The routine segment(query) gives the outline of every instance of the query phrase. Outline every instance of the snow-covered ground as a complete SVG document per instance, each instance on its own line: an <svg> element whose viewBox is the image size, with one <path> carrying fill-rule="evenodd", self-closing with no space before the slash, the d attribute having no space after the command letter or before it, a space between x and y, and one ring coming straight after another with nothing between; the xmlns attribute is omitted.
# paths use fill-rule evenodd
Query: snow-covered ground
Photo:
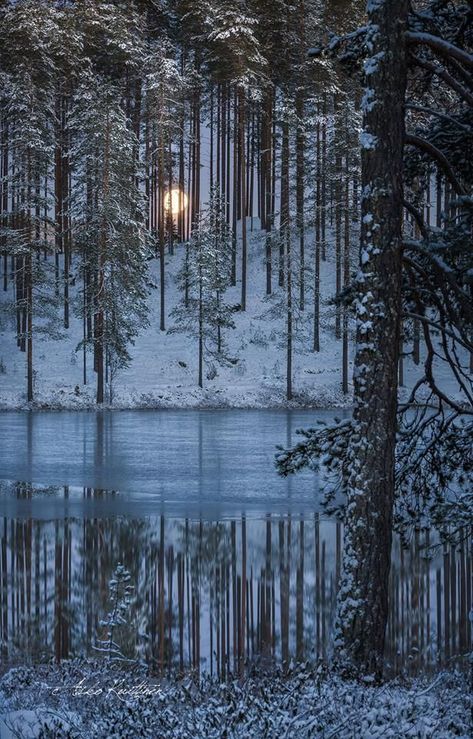
<svg viewBox="0 0 473 739"><path fill-rule="evenodd" d="M334 253L329 253L327 262L322 264L321 282L322 288L321 352L312 352L312 274L307 274L307 305L305 325L295 342L294 365L294 401L288 404L285 398L286 380L285 375L284 314L276 309L277 317L267 315L276 299L265 299L264 243L259 231L255 230L250 240L248 272L249 277L247 311L234 313L235 329L226 331L225 336L230 355L238 358L238 364L229 367L215 366L217 374L211 379L204 374L204 389L197 385L197 340L185 334L161 332L159 328L159 261L151 261L151 281L156 287L149 292L150 325L137 339L131 350L132 362L115 380L113 406L119 408L150 407L302 407L329 407L350 405L350 395L343 395L341 385L341 342L335 339L333 306L327 304L335 292ZM35 407L80 408L93 406L95 402L95 376L88 356L89 385L84 386L82 380L82 352L75 350L82 337L82 320L74 316L63 339L52 341L37 335L34 343ZM0 322L0 408L26 407L26 357L16 346L13 316ZM166 294L167 330L176 325L170 314L180 297L175 279L182 262L184 247L177 245L174 256L166 255ZM238 284L227 292L225 301L236 304L240 302L241 288ZM0 301L13 300L11 285L9 291L0 293ZM276 266L273 282L277 283ZM73 287L72 300L77 299Z"/></svg>
<svg viewBox="0 0 473 739"><path fill-rule="evenodd" d="M134 739L138 736L163 739L242 738L301 739L310 737L348 739L398 738L443 739L471 737L471 697L468 691L466 676L452 672L441 673L434 679L399 680L378 686L371 686L324 674L322 670L295 668L289 676L278 674L232 681L224 684L214 681L151 679L140 669L129 666L125 669L105 663L70 662L60 667L45 665L35 668L22 667L10 670L0 682L0 734L2 739L52 737L56 739Z"/></svg>
<svg viewBox="0 0 473 739"><path fill-rule="evenodd" d="M171 314L180 298L175 279L183 260L184 246L177 246L174 255L166 255L166 332L159 329L159 261L153 260L150 265L149 327L140 334L131 348L132 363L114 380L112 408L271 408L286 407L330 408L351 406L351 381L348 394L342 393L342 342L335 337L335 309L332 302L335 292L335 249L332 238L328 241L327 260L321 264L321 319L320 352L313 352L313 307L312 234L307 234L306 312L295 333L293 371L293 401L286 401L285 315L283 307L278 308L277 267L275 253L273 268L274 297L268 299L265 294L264 242L256 223L249 240L247 311L234 313L235 329L224 332L229 354L239 360L235 366L206 365L204 372L204 389L199 388L197 381L197 340L184 333L167 332L177 325ZM95 404L95 378L90 354L87 361L88 385L83 384L83 354L75 349L82 338L82 321L74 312L78 298L77 289L73 287L71 297L71 325L60 340L50 340L37 333L34 340L34 408L70 409L93 408ZM14 315L0 311L0 409L27 408L26 395L26 355L16 347ZM421 371L407 358L404 371L406 389L411 387ZM237 286L228 290L225 301L232 304L240 303L241 288L239 280ZM0 291L0 307L13 300L13 286L10 282L8 292ZM445 380L449 392L456 392L445 368L440 367L440 381ZM353 231L353 263L356 259L357 236ZM353 337L351 333L349 375L351 380Z"/></svg>

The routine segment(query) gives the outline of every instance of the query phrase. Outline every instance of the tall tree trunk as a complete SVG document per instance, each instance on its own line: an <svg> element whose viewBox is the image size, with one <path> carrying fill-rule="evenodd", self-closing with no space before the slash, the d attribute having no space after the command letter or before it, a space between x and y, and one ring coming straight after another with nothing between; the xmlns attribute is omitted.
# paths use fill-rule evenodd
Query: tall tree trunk
<svg viewBox="0 0 473 739"><path fill-rule="evenodd" d="M224 82L221 86L221 152L220 156L221 162L221 177L220 184L223 204L225 204L225 219L228 224L228 197L226 185L227 179L226 171L227 157L227 90L226 85Z"/></svg>
<svg viewBox="0 0 473 739"><path fill-rule="evenodd" d="M321 257L324 262L326 259L326 177L327 155L327 125L326 121L327 115L327 106L326 97L324 94L323 103L323 115L321 137L321 217Z"/></svg>
<svg viewBox="0 0 473 739"><path fill-rule="evenodd" d="M296 133L296 198L297 220L297 229L299 240L299 308L303 311L305 307L305 264L304 201L304 169L305 149L304 116L304 93L302 87L297 96L296 103L297 130Z"/></svg>
<svg viewBox="0 0 473 739"><path fill-rule="evenodd" d="M185 180L184 134L185 121L184 106L183 108L180 127L179 150L179 205L178 226L177 233L178 243L182 243L185 239L184 219L186 210L184 206Z"/></svg>
<svg viewBox="0 0 473 739"><path fill-rule="evenodd" d="M210 109L209 113L210 117L210 130L209 134L210 140L209 144L210 146L209 179L210 191L212 191L214 186L214 87L212 83L210 83Z"/></svg>
<svg viewBox="0 0 473 739"><path fill-rule="evenodd" d="M159 251L160 273L160 331L166 331L165 312L165 223L164 200L165 152L165 136L162 129L159 134L160 138L158 154L157 173L158 220L158 235Z"/></svg>
<svg viewBox="0 0 473 739"><path fill-rule="evenodd" d="M286 396L288 400L292 400L292 366L293 344L293 311L292 288L292 264L289 205L289 178L290 174L289 165L289 123L285 120L282 125L281 173L281 231L280 240L285 268L286 304Z"/></svg>
<svg viewBox="0 0 473 739"><path fill-rule="evenodd" d="M344 290L348 288L350 280L350 217L349 198L350 164L348 152L345 157L344 205L344 231L343 254L343 284ZM349 342L348 331L349 325L348 321L349 317L348 311L348 307L344 305L342 311L342 389L345 394L348 394L349 384ZM347 146L348 148L348 120L346 120Z"/></svg>
<svg viewBox="0 0 473 739"><path fill-rule="evenodd" d="M397 398L397 375L400 340L402 212L402 176L406 71L406 44L404 36L408 12L408 0L393 3L385 0L368 5L368 39L374 63L366 84L372 91L373 104L364 113L364 147L362 151L362 181L363 189L360 273L357 304L357 339L354 380L355 394L352 435L348 458L348 482L342 581L339 593L334 646L340 668L380 677L382 672L385 634L388 612L388 585L391 554Z"/></svg>
<svg viewBox="0 0 473 739"><path fill-rule="evenodd" d="M272 201L272 119L273 105L271 89L268 89L265 95L262 114L261 129L261 183L260 187L261 199L260 205L261 213L261 224L266 232L265 246L266 274L266 295L272 294L272 258L271 247L272 213L271 209Z"/></svg>
<svg viewBox="0 0 473 739"><path fill-rule="evenodd" d="M238 198L238 137L238 93L235 87L233 99L233 145L232 149L233 159L233 175L232 179L233 191L232 200L233 198L232 211L232 252L231 275L231 285L236 286L236 274L237 244Z"/></svg>
<svg viewBox="0 0 473 739"><path fill-rule="evenodd" d="M250 106L246 120L245 128L246 132L246 152L245 156L246 160L246 198L243 204L245 214L248 218L249 214L249 201L250 179L250 175L251 167L250 169L251 157L251 124L253 112Z"/></svg>
<svg viewBox="0 0 473 739"><path fill-rule="evenodd" d="M61 118L61 132L63 145L62 154L62 162L61 173L62 177L61 186L62 193L61 198L61 229L63 241L64 257L64 327L68 329L70 320L69 316L70 312L69 306L70 256L70 233L68 217L66 206L69 195L70 187L70 164L67 152L69 148L66 138L66 101L63 99Z"/></svg>
<svg viewBox="0 0 473 739"><path fill-rule="evenodd" d="M321 178L322 174L321 169L321 126L318 114L316 128L316 185L315 189L316 193L315 208L315 245L314 256L315 260L314 269L314 300L313 323L313 352L320 352L320 271L321 249ZM318 113L320 113L320 104L318 107Z"/></svg>
<svg viewBox="0 0 473 739"><path fill-rule="evenodd" d="M171 134L169 134L167 143L168 151L168 186L169 200L168 209L166 213L166 224L168 231L168 249L170 254L174 255L174 214L172 204L173 178L173 163L172 140ZM180 198L179 196L178 207L179 207Z"/></svg>
<svg viewBox="0 0 473 739"><path fill-rule="evenodd" d="M27 401L32 403L33 399L33 322L32 318L33 306L33 295L32 284L33 280L32 269L32 256L30 251L26 258L26 287L27 309Z"/></svg>
<svg viewBox="0 0 473 739"><path fill-rule="evenodd" d="M56 100L56 119L57 123L56 128L55 163L55 171L54 175L55 181L55 276L56 292L59 296L59 256L63 251L62 213L63 209L63 178L62 169L63 161L62 138L62 106L61 95L58 93Z"/></svg>
<svg viewBox="0 0 473 739"><path fill-rule="evenodd" d="M335 180L334 187L335 229L336 283L336 292L337 302L335 310L335 332L337 340L341 338L341 308L338 300L340 296L342 285L342 190L343 173L342 166L342 155L341 151L342 143L341 139L342 135L341 117L338 96L334 96L334 103L335 132Z"/></svg>
<svg viewBox="0 0 473 739"><path fill-rule="evenodd" d="M254 106L252 106L250 137L251 144L250 147L250 155L248 164L249 170L249 176L248 180L249 184L248 201L248 215L250 219L250 229L253 233L254 223L254 192L255 170L255 142L256 120L256 114Z"/></svg>
<svg viewBox="0 0 473 739"><path fill-rule="evenodd" d="M204 338L203 291L202 261L202 256L199 254L199 308L198 331L198 384L201 389L203 386L203 360ZM203 248L199 243L199 251Z"/></svg>
<svg viewBox="0 0 473 739"><path fill-rule="evenodd" d="M246 311L247 279L247 233L246 210L246 168L245 145L245 91L243 86L239 86L238 97L239 108L238 110L239 132L240 170L240 192L241 208L240 206L241 220L242 254L242 270L241 307L242 311Z"/></svg>
<svg viewBox="0 0 473 739"><path fill-rule="evenodd" d="M0 192L0 211L1 215L0 224L6 228L8 221L8 186L7 182L9 165L8 134L8 122L2 118L1 157L0 161L1 167ZM1 242L4 250L3 259L3 290L7 292L8 286L8 254L6 248L6 238L2 237Z"/></svg>
<svg viewBox="0 0 473 739"><path fill-rule="evenodd" d="M194 182L194 195L193 218L193 224L196 225L200 222L200 213L201 161L201 107L200 90L196 90L196 95L194 111L194 130L195 150L193 180ZM197 69L199 69L199 64L197 60L196 63Z"/></svg>
<svg viewBox="0 0 473 739"><path fill-rule="evenodd" d="M97 286L97 311L95 328L96 332L95 342L96 352L97 390L96 401L98 405L104 403L104 366L105 344L105 318L104 314L105 270L107 239L107 223L104 216L99 247L99 252ZM103 192L104 208L108 197L109 187L109 167L110 145L110 124L107 116L105 136L105 143L103 173Z"/></svg>

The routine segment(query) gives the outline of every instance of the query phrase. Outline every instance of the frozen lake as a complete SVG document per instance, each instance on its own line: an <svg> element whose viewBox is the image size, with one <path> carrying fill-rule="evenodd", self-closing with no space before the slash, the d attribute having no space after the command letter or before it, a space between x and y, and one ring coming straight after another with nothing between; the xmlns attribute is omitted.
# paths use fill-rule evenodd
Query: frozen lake
<svg viewBox="0 0 473 739"><path fill-rule="evenodd" d="M328 411L165 411L0 413L0 641L3 665L84 654L95 655L94 644L101 633L100 622L109 607L108 583L119 561L129 569L136 597L120 639L128 656L145 658L156 671L199 669L224 677L235 670L242 656L261 667L294 659L316 659L328 655L341 565L343 527L319 514L317 476L309 471L287 479L278 478L274 466L276 444L291 445L296 439L296 430L337 415ZM433 532L415 532L407 549L395 538L390 581L390 615L387 634L386 662L393 673L437 668L439 662L452 664L470 648L472 635L467 613L471 595L471 534L457 547L436 548L427 559L425 548L435 540Z"/></svg>
<svg viewBox="0 0 473 739"><path fill-rule="evenodd" d="M124 513L152 515L159 511L169 514L211 517L241 513L296 512L317 510L318 481L314 473L308 472L284 480L276 474L274 463L277 444L290 445L295 441L297 429L314 425L317 420L331 420L336 413L331 411L239 410L199 411L193 410L165 411L82 412L7 412L0 414L0 479L48 485L99 489L118 492L109 508L106 498L96 502L104 513ZM60 512L61 504L52 498L31 511L29 507L35 502L19 503L18 514L25 505L33 516L42 517ZM82 499L79 506L73 494L65 504L66 513L79 514L86 504Z"/></svg>

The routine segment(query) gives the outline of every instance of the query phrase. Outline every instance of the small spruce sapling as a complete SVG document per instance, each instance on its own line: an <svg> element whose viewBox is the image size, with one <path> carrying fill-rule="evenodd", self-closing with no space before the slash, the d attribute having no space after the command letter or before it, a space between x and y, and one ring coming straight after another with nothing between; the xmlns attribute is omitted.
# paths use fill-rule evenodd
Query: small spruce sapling
<svg viewBox="0 0 473 739"><path fill-rule="evenodd" d="M110 611L105 619L100 620L100 626L107 628L107 635L105 639L97 641L93 648L108 655L108 659L116 661L128 659L123 654L120 647L114 639L115 629L126 624L127 624L127 613L132 602L133 592L133 587L130 583L130 573L120 562L114 571L113 576L109 583L109 588L111 607Z"/></svg>
<svg viewBox="0 0 473 739"><path fill-rule="evenodd" d="M224 330L234 328L233 313L238 309L225 301L225 293L231 282L231 266L232 244L231 234L224 218L224 203L215 187L211 193L210 203L207 209L201 213L190 242L188 255L178 276L178 283L184 295L187 287L187 300L183 300L172 313L177 322L168 333L183 332L198 339L198 384L202 388L204 361L211 359L219 364L236 365L236 360L229 355L224 338ZM213 377L211 368L208 377Z"/></svg>

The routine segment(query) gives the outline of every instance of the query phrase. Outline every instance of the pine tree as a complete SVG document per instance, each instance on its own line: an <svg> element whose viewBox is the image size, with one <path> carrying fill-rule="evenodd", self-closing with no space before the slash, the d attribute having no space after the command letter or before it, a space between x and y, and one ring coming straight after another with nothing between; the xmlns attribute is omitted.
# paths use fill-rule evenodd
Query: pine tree
<svg viewBox="0 0 473 739"><path fill-rule="evenodd" d="M166 327L165 286L165 258L166 230L172 248L173 239L172 226L172 214L167 212L165 206L166 193L173 189L173 169L172 146L179 133L179 124L182 118L182 98L185 87L185 83L173 54L173 48L164 40L151 44L147 54L146 65L146 76L144 81L145 113L149 131L150 141L146 142L149 153L147 164L148 170L155 174L152 187L147 186L150 196L149 207L155 211L150 217L150 222L154 223L158 244L160 267L160 330L164 331ZM179 210L183 210L182 204Z"/></svg>
<svg viewBox="0 0 473 739"><path fill-rule="evenodd" d="M212 15L208 20L208 39L214 65L222 63L227 72L231 84L234 88L233 123L233 191L232 224L234 244L232 271L232 282L236 284L236 255L237 221L241 221L241 310L246 311L247 295L247 272L248 250L246 215L247 192L246 187L247 178L246 143L245 139L247 108L247 104L250 91L254 92L263 73L266 63L261 53L259 43L255 33L255 19L250 16L245 2L241 1L235 4L223 3L215 4Z"/></svg>
<svg viewBox="0 0 473 739"><path fill-rule="evenodd" d="M204 370L204 363L214 361L220 364L234 364L235 360L228 352L224 334L225 330L234 328L233 315L235 307L225 302L225 293L231 282L232 246L231 234L224 216L224 204L218 191L213 190L208 208L202 211L190 241L188 255L178 276L178 283L184 295L187 286L187 301L183 298L172 314L178 323L169 332L183 332L198 340L198 385L203 388Z"/></svg>
<svg viewBox="0 0 473 739"><path fill-rule="evenodd" d="M33 401L34 389L34 371L33 354L34 336L38 333L48 334L52 338L57 338L59 333L55 326L55 299L51 289L51 274L47 263L40 261L40 254L51 249L47 241L48 217L52 196L49 186L53 160L54 90L56 70L53 62L52 39L60 34L53 9L38 8L36 4L27 2L15 7L5 7L1 15L2 74L0 80L0 89L3 121L8 131L8 147L3 158L2 207L4 213L2 233L6 261L11 258L14 285L17 341L19 348L26 353L27 401ZM29 49L28 56L24 56L24 45L27 41ZM8 33L14 26L15 34Z"/></svg>
<svg viewBox="0 0 473 739"><path fill-rule="evenodd" d="M72 156L77 172L74 188L71 211L76 247L80 255L80 271L94 276L87 302L81 299L76 308L78 315L85 319L93 316L93 331L90 336L85 336L82 343L92 347L94 352L94 368L97 374L97 403L104 403L105 380L109 380L110 401L112 399L113 381L118 370L128 365L130 359L129 348L140 329L147 325L147 276L148 240L144 225L144 202L138 186L135 154L137 145L136 138L120 105L119 91L115 85L90 73L85 73L74 99L69 125L73 141Z"/></svg>
<svg viewBox="0 0 473 739"><path fill-rule="evenodd" d="M126 660L121 648L116 641L116 630L121 627L127 624L127 614L132 603L134 587L130 583L130 573L120 562L114 570L113 577L109 583L109 589L111 608L105 619L100 619L100 626L106 628L106 638L97 640L93 647L96 651L105 653L109 661L121 661Z"/></svg>
<svg viewBox="0 0 473 739"><path fill-rule="evenodd" d="M364 189L358 293L356 301L357 332L354 377L355 404L348 459L349 465L342 579L339 593L336 628L334 641L339 660L367 674L381 675L388 610L387 593L391 551L395 475L394 466L397 402L397 374L401 307L402 179L404 124L404 104L407 75L406 30L408 2L395 4L381 1L370 6L368 35L373 45L371 59L365 63L366 89L370 91L370 103L365 105L362 136L362 185Z"/></svg>
<svg viewBox="0 0 473 739"><path fill-rule="evenodd" d="M464 83L472 78L471 40L461 34L468 13L465 7L436 3L410 18L406 8L380 2L370 5L371 25L361 30L362 44L353 35L331 41L331 48L350 65L362 58L367 83L362 102L364 125L362 136L362 233L359 276L356 282L357 344L354 379L355 401L354 418L326 428L304 431L305 440L277 459L282 474L307 466L323 467L326 473L325 509L335 511L335 493L346 492L344 567L339 597L335 645L339 666L379 677L382 670L392 529L394 523L405 539L413 527L435 521L445 539L459 540L467 508L471 514L473 390L468 367L473 321L469 274L471 270L471 160L463 155L471 137L471 98ZM419 323L425 342L424 374L420 374L405 403L398 403L396 365L399 359L401 320ZM425 222L421 196L434 161L449 187L437 186L438 214L433 228L428 210ZM459 388L459 399L438 378L438 368L448 369ZM402 229L403 207L416 227ZM407 64L409 64L409 104L404 105Z"/></svg>
<svg viewBox="0 0 473 739"><path fill-rule="evenodd" d="M408 13L408 2L395 4L380 0L369 5L365 42L370 54L364 65L366 90L363 107L363 130L361 135L363 196L359 270L356 282L355 310L357 319L353 419L323 430L306 431L307 440L279 458L279 469L285 473L322 460L329 472L338 471L346 497L343 564L334 637L335 660L341 670L379 678L383 669L384 642L388 613L388 591L395 489L395 462L397 407L397 376L401 316L404 107L407 78L407 47L405 35ZM333 488L326 499L333 506Z"/></svg>

